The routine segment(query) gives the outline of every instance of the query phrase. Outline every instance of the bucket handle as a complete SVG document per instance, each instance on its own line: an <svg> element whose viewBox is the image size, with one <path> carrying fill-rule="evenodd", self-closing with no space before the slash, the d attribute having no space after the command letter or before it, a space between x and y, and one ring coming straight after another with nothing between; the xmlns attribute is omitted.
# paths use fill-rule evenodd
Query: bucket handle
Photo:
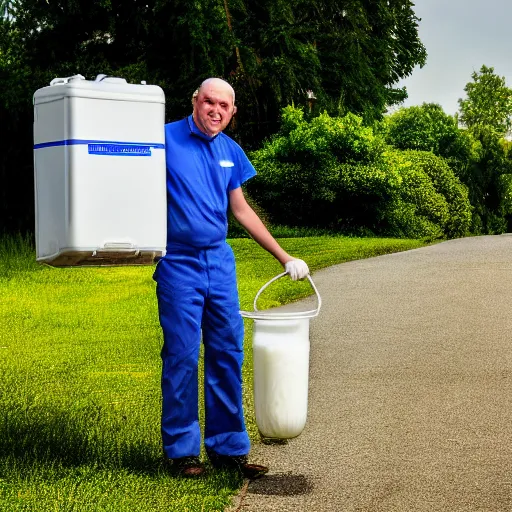
<svg viewBox="0 0 512 512"><path fill-rule="evenodd" d="M310 275L308 273L307 278L316 295L317 299L317 309L303 312L290 312L286 313L286 317L316 317L319 313L322 303L321 297ZM254 300L254 310L255 312L259 311L257 307L257 301L262 292L271 284L277 280L288 274L288 272L283 272L273 278L261 287L261 288L257 293ZM276 317L281 316L277 312ZM272 317L271 313L267 316Z"/></svg>

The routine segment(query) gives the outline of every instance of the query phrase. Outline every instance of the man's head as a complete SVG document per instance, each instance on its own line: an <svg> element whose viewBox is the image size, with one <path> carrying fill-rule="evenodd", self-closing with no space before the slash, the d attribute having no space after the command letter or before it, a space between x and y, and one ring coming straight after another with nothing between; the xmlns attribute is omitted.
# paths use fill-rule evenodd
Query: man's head
<svg viewBox="0 0 512 512"><path fill-rule="evenodd" d="M198 128L207 135L214 136L224 130L227 126L236 112L235 99L235 93L231 85L219 78L209 78L202 83L196 94L194 93L192 101L193 105L193 118Z"/></svg>

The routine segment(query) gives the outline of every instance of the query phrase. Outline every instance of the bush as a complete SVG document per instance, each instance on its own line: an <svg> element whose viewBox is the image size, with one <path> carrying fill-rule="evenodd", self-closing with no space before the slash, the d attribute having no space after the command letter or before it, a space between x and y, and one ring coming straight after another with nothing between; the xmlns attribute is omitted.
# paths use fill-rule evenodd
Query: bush
<svg viewBox="0 0 512 512"><path fill-rule="evenodd" d="M469 129L460 129L455 118L444 113L440 105L424 104L422 106L403 108L386 118L379 128L386 141L396 149L431 151L436 155L443 157L459 179L468 189L468 196L473 209L470 231L475 234L497 234L512 228L512 214L506 179L501 177L512 173L511 160L508 156L510 143L500 138L490 126L477 125ZM452 226L449 231L458 231Z"/></svg>
<svg viewBox="0 0 512 512"><path fill-rule="evenodd" d="M389 236L400 238L422 239L430 241L442 238L444 238L444 233L441 227L424 216L418 215L417 206L398 197L391 200L386 206L384 212L385 226L384 233Z"/></svg>
<svg viewBox="0 0 512 512"><path fill-rule="evenodd" d="M382 216L387 224L386 229L390 235L432 239L447 237L451 238L465 236L470 232L472 208L469 202L467 189L460 181L449 167L444 159L434 155L430 152L418 151L406 151L402 152L390 151L387 155L389 164L399 171L402 179L402 184L396 196L387 204Z"/></svg>
<svg viewBox="0 0 512 512"><path fill-rule="evenodd" d="M470 232L472 215L472 208L468 196L468 189L457 177L444 159L436 156L429 152L409 151L404 154L416 166L422 169L432 182L435 191L445 199L448 210L448 215L444 230L446 235L451 238L467 236Z"/></svg>
<svg viewBox="0 0 512 512"><path fill-rule="evenodd" d="M430 152L418 151L399 151L386 145L382 137L363 125L361 119L351 114L338 119L322 114L308 122L300 109L289 107L283 110L282 130L259 150L250 155L259 175L248 183L249 193L267 213L272 223L301 227L326 229L347 234L380 235L430 239L465 236L471 223L471 211L467 191L444 160Z"/></svg>
<svg viewBox="0 0 512 512"><path fill-rule="evenodd" d="M503 174L499 176L499 189L501 200L501 209L503 214L507 216L512 215L512 174Z"/></svg>
<svg viewBox="0 0 512 512"><path fill-rule="evenodd" d="M404 152L390 151L386 156L389 165L399 171L402 180L400 188L391 200L386 204L382 214L383 228L386 233L392 236L435 239L444 237L449 215L448 206L444 197L437 192L431 180L420 165L415 165L411 158L407 158Z"/></svg>
<svg viewBox="0 0 512 512"><path fill-rule="evenodd" d="M403 108L386 118L383 124L383 131L386 142L397 149L408 150L431 151L436 155L445 158L458 177L465 182L471 169L472 164L480 158L481 146L473 137L469 131L458 128L457 120L443 111L440 105L428 103L422 105Z"/></svg>
<svg viewBox="0 0 512 512"><path fill-rule="evenodd" d="M364 127L360 118L350 114L341 118L333 118L324 113L309 122L305 121L301 110L289 106L283 110L281 131L259 150L252 153L250 157L259 175L248 183L248 191L270 215L273 222L290 225L327 228L345 232L358 231L375 223L378 210L392 195L394 190L400 185L400 177L384 162L383 155L386 146L382 138L374 135L371 128Z"/></svg>

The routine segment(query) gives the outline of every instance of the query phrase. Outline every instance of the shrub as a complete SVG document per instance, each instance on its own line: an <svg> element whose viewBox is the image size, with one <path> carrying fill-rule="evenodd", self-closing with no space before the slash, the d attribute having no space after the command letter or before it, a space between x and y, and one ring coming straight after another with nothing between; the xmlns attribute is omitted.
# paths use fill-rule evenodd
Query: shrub
<svg viewBox="0 0 512 512"><path fill-rule="evenodd" d="M258 176L248 184L248 190L269 213L274 222L292 225L329 228L358 229L375 219L377 206L391 196L393 189L399 186L399 177L384 162L382 156L386 146L381 138L374 135L371 128L364 127L360 118L350 114L341 118L333 118L324 113L308 122L304 120L302 111L291 107L283 109L282 130L261 149L252 153L250 157L258 171Z"/></svg>
<svg viewBox="0 0 512 512"><path fill-rule="evenodd" d="M283 112L283 129L259 150L250 155L259 175L248 183L248 191L268 213L272 222L288 225L329 229L348 234L383 234L403 237L432 239L445 237L463 236L467 233L471 220L471 211L466 190L445 161L429 152L395 150L386 145L382 137L363 125L361 119L353 115L337 118L322 114L308 122L304 119L302 111L288 106Z"/></svg>
<svg viewBox="0 0 512 512"><path fill-rule="evenodd" d="M448 165L444 159L436 156L430 152L410 151L404 152L404 157L410 160L417 169L421 169L428 176L432 183L434 189L446 202L448 214L444 228L444 232L449 238L468 236L471 227L472 209L468 196L468 189L459 179Z"/></svg>
<svg viewBox="0 0 512 512"><path fill-rule="evenodd" d="M498 136L491 126L478 125L468 129L460 129L455 118L444 113L440 105L424 104L422 106L403 108L388 117L379 127L386 141L397 149L431 151L436 155L443 157L461 181L468 189L469 200L473 208L470 231L475 234L485 233L489 234L502 233L507 229L507 218L512 220L506 188L500 176L512 173L512 167L507 156L509 144Z"/></svg>
<svg viewBox="0 0 512 512"><path fill-rule="evenodd" d="M385 235L401 238L423 239L429 241L437 239L444 238L444 233L441 227L424 216L418 214L416 205L398 197L391 200L386 206L384 211L385 227Z"/></svg>
<svg viewBox="0 0 512 512"><path fill-rule="evenodd" d="M385 118L383 131L386 142L397 149L406 150L430 151L439 156L444 157L458 177L464 181L471 169L472 163L480 159L481 145L467 130L460 129L455 118L445 113L440 105L425 102L423 105L404 108Z"/></svg>
<svg viewBox="0 0 512 512"><path fill-rule="evenodd" d="M402 184L396 196L387 204L382 216L386 223L388 233L394 236L404 236L429 239L464 236L468 233L471 222L471 207L468 199L467 190L442 158L437 157L430 152L414 151L407 151L401 152L394 150L386 154L389 164L399 171L402 179Z"/></svg>

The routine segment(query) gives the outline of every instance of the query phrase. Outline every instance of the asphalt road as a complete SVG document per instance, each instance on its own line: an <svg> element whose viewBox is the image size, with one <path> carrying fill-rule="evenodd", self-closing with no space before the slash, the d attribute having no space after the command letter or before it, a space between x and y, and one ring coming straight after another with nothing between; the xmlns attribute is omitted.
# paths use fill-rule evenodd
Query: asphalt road
<svg viewBox="0 0 512 512"><path fill-rule="evenodd" d="M319 317L311 321L311 344L308 422L301 435L282 444L254 445L250 458L270 465L271 471L265 478L247 484L230 509L245 512L275 512L465 511L512 511L512 236L504 235L452 240L421 249L342 264L314 273L313 277L324 302Z"/></svg>

